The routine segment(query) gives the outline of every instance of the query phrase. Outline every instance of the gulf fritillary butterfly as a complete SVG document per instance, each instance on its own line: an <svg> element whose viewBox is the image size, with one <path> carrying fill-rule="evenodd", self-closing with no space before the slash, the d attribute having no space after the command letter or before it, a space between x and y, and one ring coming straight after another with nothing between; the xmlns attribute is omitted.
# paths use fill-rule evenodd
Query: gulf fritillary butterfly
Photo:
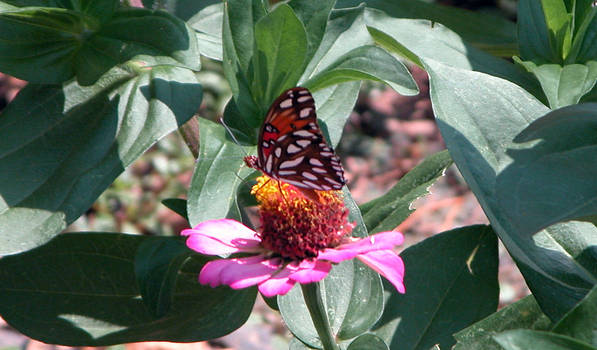
<svg viewBox="0 0 597 350"><path fill-rule="evenodd" d="M245 163L250 167L261 171L270 177L293 185L310 198L317 198L314 190L325 191L341 189L346 182L343 169L339 158L325 141L317 121L314 100L310 92L306 88L296 87L284 92L274 101L269 110L260 131L257 156L248 156L244 158Z"/></svg>

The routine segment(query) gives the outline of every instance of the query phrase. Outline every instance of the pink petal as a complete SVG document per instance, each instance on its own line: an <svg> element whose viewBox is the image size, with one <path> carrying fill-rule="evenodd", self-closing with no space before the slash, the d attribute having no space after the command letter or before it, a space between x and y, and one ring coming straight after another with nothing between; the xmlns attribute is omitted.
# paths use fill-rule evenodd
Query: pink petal
<svg viewBox="0 0 597 350"><path fill-rule="evenodd" d="M405 287L403 282L404 274L404 264L400 256L399 256L394 252L390 250L382 250L365 253L367 254L358 255L357 258L384 277L397 289L399 293L405 293Z"/></svg>
<svg viewBox="0 0 597 350"><path fill-rule="evenodd" d="M237 267L260 263L264 260L263 256L258 255L250 257L234 259L219 259L206 263L201 270L199 276L199 282L202 284L208 284L212 287L216 287L222 284L227 284L222 280L223 272L229 269L233 270Z"/></svg>
<svg viewBox="0 0 597 350"><path fill-rule="evenodd" d="M400 232L394 231L387 231L363 238L351 243L343 244L333 249L326 249L318 254L317 258L330 261L336 263L353 258L358 255L377 250L385 250L392 249L394 246L399 245L403 242L403 236Z"/></svg>
<svg viewBox="0 0 597 350"><path fill-rule="evenodd" d="M259 284L258 289L264 296L268 297L272 297L278 295L284 295L290 291L294 285L295 281L289 278L292 270L287 267L267 280Z"/></svg>
<svg viewBox="0 0 597 350"><path fill-rule="evenodd" d="M292 273L290 276L291 279L297 282L304 284L308 283L317 282L321 280L327 276L332 267L332 264L326 261L313 259L311 260L303 260L299 266L297 271Z"/></svg>
<svg viewBox="0 0 597 350"><path fill-rule="evenodd" d="M237 266L227 268L221 272L221 276L222 284L228 285L234 289L240 289L255 285L271 278L273 274L280 270L280 265L282 260L278 258L266 260L260 255L261 261L247 261L247 263L237 265Z"/></svg>
<svg viewBox="0 0 597 350"><path fill-rule="evenodd" d="M240 252L256 252L260 250L260 240L254 231L242 224L234 220L226 219L210 220L198 224L195 228L183 230L180 235L189 236L186 242L187 246L192 249L203 254L214 255L219 255L230 254Z"/></svg>

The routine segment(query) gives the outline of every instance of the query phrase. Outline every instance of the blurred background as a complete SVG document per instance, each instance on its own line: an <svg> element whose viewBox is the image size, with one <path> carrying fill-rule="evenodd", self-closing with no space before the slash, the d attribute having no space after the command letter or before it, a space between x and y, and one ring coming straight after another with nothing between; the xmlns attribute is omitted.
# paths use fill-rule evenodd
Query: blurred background
<svg viewBox="0 0 597 350"><path fill-rule="evenodd" d="M446 148L435 123L429 95L428 80L425 72L411 65L410 70L420 89L420 95L409 97L402 96L382 84L364 82L356 105L347 123L340 143L336 150L343 162L348 185L355 200L360 204L384 194L406 173L429 155ZM147 235L176 235L188 225L185 220L161 204L161 200L168 198L185 198L192 175L195 161L179 133L175 132L162 139L121 174L84 215L72 224L66 231L93 231L122 232ZM488 220L456 168L452 166L431 188L431 194L414 202L416 211L396 229L405 234L406 241L402 249L435 234L458 227L475 224L487 224ZM259 299L248 322L238 330L225 337L207 342L180 344L161 342L150 342L115 346L110 349L150 350L159 349L228 349L251 350L286 349L290 337L278 314L272 311ZM214 120L218 119L231 95L219 61L203 60L202 71L197 74L204 88L204 98L197 115ZM523 279L504 248L500 245L500 307L510 304L529 293ZM512 20L516 17L516 0L446 0L437 2L472 10L493 13ZM15 331L0 318L0 349L70 349L66 347L48 345L29 339ZM4 107L15 97L26 82L0 73L0 118Z"/></svg>

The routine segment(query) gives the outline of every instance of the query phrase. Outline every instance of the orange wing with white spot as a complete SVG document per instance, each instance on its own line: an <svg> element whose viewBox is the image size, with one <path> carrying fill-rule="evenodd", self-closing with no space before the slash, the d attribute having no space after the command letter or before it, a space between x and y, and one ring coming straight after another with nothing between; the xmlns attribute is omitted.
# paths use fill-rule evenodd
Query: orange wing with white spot
<svg viewBox="0 0 597 350"><path fill-rule="evenodd" d="M341 189L346 182L344 178L344 172L339 158L325 141L317 121L314 100L310 92L305 88L297 87L288 90L281 94L274 102L270 108L261 129L258 147L258 156L246 157L245 162L251 167L261 171L270 177L293 185L301 189L330 191Z"/></svg>

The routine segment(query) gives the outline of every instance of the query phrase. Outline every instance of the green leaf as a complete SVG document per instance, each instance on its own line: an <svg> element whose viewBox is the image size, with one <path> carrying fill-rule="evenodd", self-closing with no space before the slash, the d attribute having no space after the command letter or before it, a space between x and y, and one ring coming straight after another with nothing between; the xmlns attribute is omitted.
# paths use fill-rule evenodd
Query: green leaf
<svg viewBox="0 0 597 350"><path fill-rule="evenodd" d="M553 331L557 333L569 336L597 347L597 286L569 313L554 327Z"/></svg>
<svg viewBox="0 0 597 350"><path fill-rule="evenodd" d="M260 18L266 15L266 9L265 5L262 1L242 0L226 2L224 8L224 18L222 28L223 58L223 69L232 91L235 102L239 105L242 111L253 110L257 109L251 95L248 85L247 77L246 73L249 67L249 63L253 55L254 45L254 26Z"/></svg>
<svg viewBox="0 0 597 350"><path fill-rule="evenodd" d="M563 66L556 64L547 64L537 65L530 61L522 62L515 56L516 61L537 77L548 99L550 108L554 109L578 103L582 97L588 93L595 86L597 79L597 61L591 61L584 64L571 64Z"/></svg>
<svg viewBox="0 0 597 350"><path fill-rule="evenodd" d="M143 62L132 62L127 70L115 68L93 86L83 88L73 82L60 86L29 84L3 112L0 118L0 233L0 254L10 254L33 248L46 242L80 216L124 169L159 139L185 123L198 108L202 97L201 88L192 71L151 62L151 57L145 57Z"/></svg>
<svg viewBox="0 0 597 350"><path fill-rule="evenodd" d="M352 338L368 330L379 317L383 309L383 300L382 287L379 275L357 260L349 260L335 266L327 277L320 283L332 332L339 340ZM287 295L278 297L278 304L283 318L291 332L303 342L312 347L317 348L322 347L304 301L300 286L295 286Z"/></svg>
<svg viewBox="0 0 597 350"><path fill-rule="evenodd" d="M397 226L415 210L411 208L411 203L417 199L429 193L429 188L438 178L444 174L446 168L452 164L452 160L447 150L429 156L424 161L401 178L397 184L384 195L369 202L364 204L360 207L364 220L366 226L371 233L392 230Z"/></svg>
<svg viewBox="0 0 597 350"><path fill-rule="evenodd" d="M364 334L358 337L353 341L350 344L347 348L347 350L389 350L389 348L382 339L375 335L370 333L368 334Z"/></svg>
<svg viewBox="0 0 597 350"><path fill-rule="evenodd" d="M549 30L546 20L545 14L543 10L542 1L532 0L520 0L518 3L518 37L520 56L525 61L532 61L538 64L549 63L563 63L563 57L558 55L557 47L555 45L553 34Z"/></svg>
<svg viewBox="0 0 597 350"><path fill-rule="evenodd" d="M200 137L200 151L188 194L187 207L190 222L193 227L203 221L212 219L231 218L240 219L240 212L236 200L237 187L254 171L244 165L243 158L249 148L238 145L231 140L223 126L204 119L199 118Z"/></svg>
<svg viewBox="0 0 597 350"><path fill-rule="evenodd" d="M494 339L502 346L504 350L595 350L597 348L569 337L546 332L520 329L522 330L514 330L505 332L495 336Z"/></svg>
<svg viewBox="0 0 597 350"><path fill-rule="evenodd" d="M337 146L340 140L344 126L356 103L360 86L360 82L350 82L332 86L312 93L315 101L318 120L324 135L329 136L328 140L333 147Z"/></svg>
<svg viewBox="0 0 597 350"><path fill-rule="evenodd" d="M137 281L144 303L155 317L160 317L165 316L170 309L172 304L178 272L182 265L191 255L191 251L186 246L182 240L162 237L151 237L140 244L137 250L134 262L135 274Z"/></svg>
<svg viewBox="0 0 597 350"><path fill-rule="evenodd" d="M218 3L204 8L186 22L194 30L195 30L200 53L204 56L220 61L223 59L222 44L222 29L224 5L223 3Z"/></svg>
<svg viewBox="0 0 597 350"><path fill-rule="evenodd" d="M0 261L0 314L10 325L29 337L48 343L75 346L101 346L132 342L159 340L182 342L192 342L220 337L240 327L249 317L257 293L254 288L236 291L226 287L212 288L199 285L197 276L206 259L196 255L185 264L178 276L170 310L164 317L156 318L150 314L143 301L136 281L134 261L137 250L149 237L121 234L99 233L61 234L46 245L22 254L4 257Z"/></svg>
<svg viewBox="0 0 597 350"><path fill-rule="evenodd" d="M491 55L474 47L460 36L441 24L420 20L402 19L390 17L382 12L372 9L367 9L365 16L369 32L377 43L389 51L404 57L422 67L421 60L432 59L453 67L487 73L514 82L541 99L543 94L537 81L529 74L510 62Z"/></svg>
<svg viewBox="0 0 597 350"><path fill-rule="evenodd" d="M385 50L375 46L368 45L359 47L351 51L340 57L334 62L304 83L304 86L313 90L317 90L327 86L349 81L366 79L386 83L396 91L403 95L416 95L419 91L415 82L406 67Z"/></svg>
<svg viewBox="0 0 597 350"><path fill-rule="evenodd" d="M119 8L120 4L120 0L103 0L99 1L95 0L71 0L69 1L64 1L68 4L64 4L69 8L81 12L93 17L98 18L102 22L109 20L117 9ZM41 6L48 6L46 5L38 5Z"/></svg>
<svg viewBox="0 0 597 350"><path fill-rule="evenodd" d="M597 9L590 0L584 0L583 4L586 10L586 16L578 16L574 19L577 23L581 23L573 41L571 51L567 62L574 63L584 63L590 61L597 61L597 49L593 42L594 38L597 34ZM578 4L582 1L577 0L577 8L582 8Z"/></svg>
<svg viewBox="0 0 597 350"><path fill-rule="evenodd" d="M515 54L517 42L516 29L514 23L501 17L459 9L451 6L445 6L420 0L400 1L374 0L367 0L367 8L380 10L384 12L390 17L397 19L426 19L435 24L439 23L457 33L459 37L476 47L490 52L497 55L508 56ZM355 6L361 3L361 0L338 0L336 7L343 7ZM426 40L425 35L419 35L416 31L409 34L417 35L420 40Z"/></svg>
<svg viewBox="0 0 597 350"><path fill-rule="evenodd" d="M431 237L403 251L401 255L405 263L405 278L406 294L398 294L392 286L386 285L387 298L383 315L373 329L374 333L386 341L390 348L417 349L426 350L438 343L442 349L449 349L455 342L452 334L495 311L497 307L499 290L497 279L498 257L497 238L489 226L476 225L457 229Z"/></svg>
<svg viewBox="0 0 597 350"><path fill-rule="evenodd" d="M143 6L150 9L157 10L164 10L180 18L185 21L189 21L192 17L196 16L199 12L212 5L220 3L220 0L203 0L199 1L193 0L142 0Z"/></svg>
<svg viewBox="0 0 597 350"><path fill-rule="evenodd" d="M307 0L295 0L288 3L296 15L304 25L307 37L307 46L306 61L310 61L321 42L327 26L327 22L331 11L336 1L334 0L321 0L317 1Z"/></svg>
<svg viewBox="0 0 597 350"><path fill-rule="evenodd" d="M557 320L569 310L592 288L596 280L575 260L576 252L597 236L597 229L592 225L580 223L560 224L539 233L532 238L527 235L520 235L516 225L528 219L524 215L510 216L505 214L505 207L498 203L496 185L497 175L512 162L506 152L514 137L534 120L548 112L547 108L521 88L504 80L480 73L449 67L427 58L425 64L430 77L430 94L439 128L454 161L483 208L497 234L515 260L542 309L553 320Z"/></svg>
<svg viewBox="0 0 597 350"><path fill-rule="evenodd" d="M364 5L350 9L334 10L331 14L326 29L325 33L317 50L308 64L299 80L298 85L301 86L312 77L336 62L339 58L353 50L362 46L373 44L373 41L366 28L364 16Z"/></svg>
<svg viewBox="0 0 597 350"><path fill-rule="evenodd" d="M116 65L121 64L138 55L151 55L171 59L171 63L184 66L191 69L199 69L198 51L195 35L183 22L164 12L154 12L143 9L122 9L115 12L105 23L101 23L96 19L85 14L71 10L55 8L26 8L16 11L0 13L0 70L6 73L31 82L51 84L60 83L75 76L81 85L91 85L103 74Z"/></svg>
<svg viewBox="0 0 597 350"><path fill-rule="evenodd" d="M495 313L453 335L457 341L452 350L503 350L494 340L493 336L503 331L521 328L537 330L546 330L550 329L551 325L549 318L542 313L538 305L532 295L524 298L502 309Z"/></svg>
<svg viewBox="0 0 597 350"><path fill-rule="evenodd" d="M572 14L569 13L563 0L541 0L546 23L550 36L551 45L560 60L565 59L569 53L572 40L573 25Z"/></svg>
<svg viewBox="0 0 597 350"><path fill-rule="evenodd" d="M161 201L162 204L181 216L188 222L187 207L187 200L178 198L169 198Z"/></svg>
<svg viewBox="0 0 597 350"><path fill-rule="evenodd" d="M570 106L553 111L536 120L513 139L517 143L506 152L514 161L499 174L496 185L498 200L504 214L515 219L517 235L530 235L554 223L591 216L597 214L597 184L594 176L597 172L597 103ZM590 250L590 244L597 244L597 237L590 239L589 235L586 248ZM597 269L591 269L595 280L597 280ZM593 259L592 263L597 265L597 260Z"/></svg>
<svg viewBox="0 0 597 350"><path fill-rule="evenodd" d="M296 85L304 67L307 50L307 36L303 25L294 13L290 6L282 4L260 19L255 26L255 47L252 61L254 72L251 87L252 95L263 110L267 110L271 104L280 93Z"/></svg>

